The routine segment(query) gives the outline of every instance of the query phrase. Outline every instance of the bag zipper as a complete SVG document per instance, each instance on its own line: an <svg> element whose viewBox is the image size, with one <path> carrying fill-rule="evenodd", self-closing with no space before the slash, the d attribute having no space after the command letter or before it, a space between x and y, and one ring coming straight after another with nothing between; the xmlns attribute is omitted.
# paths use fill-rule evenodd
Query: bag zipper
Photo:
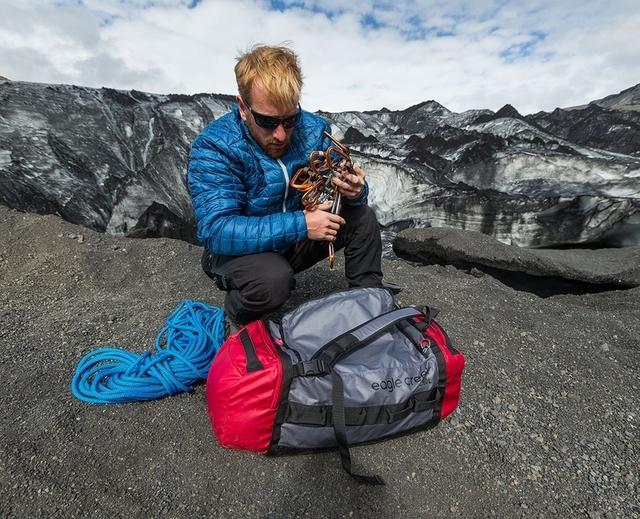
<svg viewBox="0 0 640 519"><path fill-rule="evenodd" d="M278 325L280 333L280 339L282 343L282 347L287 349L293 352L299 362L302 362L302 358L299 352L295 349L289 346L284 340L284 332L281 323L278 323Z"/></svg>
<svg viewBox="0 0 640 519"><path fill-rule="evenodd" d="M277 388L274 392L270 407L272 409L276 408L279 404L283 386L285 375L284 373L285 367L282 355L290 362L290 360L284 352L280 352L277 343L265 327L265 332L268 338L268 343L270 344L277 359L280 364L279 377L276 381L275 387Z"/></svg>

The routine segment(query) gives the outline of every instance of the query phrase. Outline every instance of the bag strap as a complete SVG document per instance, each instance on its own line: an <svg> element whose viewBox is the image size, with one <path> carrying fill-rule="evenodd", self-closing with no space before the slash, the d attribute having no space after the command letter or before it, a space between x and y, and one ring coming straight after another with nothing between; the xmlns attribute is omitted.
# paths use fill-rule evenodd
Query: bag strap
<svg viewBox="0 0 640 519"><path fill-rule="evenodd" d="M359 407L345 407L345 423L346 427L368 425L391 424L403 419L412 413L417 413L435 408L442 399L443 390L437 386L429 391L417 393L405 401L397 404L390 404ZM327 427L333 427L332 410L332 405L308 405L295 402L288 402L285 422L294 424Z"/></svg>
<svg viewBox="0 0 640 519"><path fill-rule="evenodd" d="M434 320L440 312L440 310L436 308L425 305L423 314L424 313L426 317L424 321L421 321L413 324L421 333L431 325L432 320Z"/></svg>
<svg viewBox="0 0 640 519"><path fill-rule="evenodd" d="M393 326L400 322L424 314L418 308L406 307L387 312L327 343L314 357L323 365L330 368L338 361L370 343ZM343 469L351 476L358 481L370 485L385 485L384 480L378 475L368 476L353 472L346 431L346 422L344 400L344 384L337 371L331 369L332 383L332 416L333 426Z"/></svg>
<svg viewBox="0 0 640 519"><path fill-rule="evenodd" d="M350 452L348 446L345 418L344 395L344 385L342 380L338 373L334 370L332 373L332 401L333 399L332 414L333 426L343 469L352 477L356 480L360 482L372 485L385 485L384 481L379 475L367 476L353 472L352 468Z"/></svg>
<svg viewBox="0 0 640 519"><path fill-rule="evenodd" d="M415 307L405 307L385 313L333 339L320 348L312 358L313 360L317 360L327 368L329 369L342 358L365 346L373 340L381 335L401 321L422 315L422 311Z"/></svg>
<svg viewBox="0 0 640 519"><path fill-rule="evenodd" d="M379 475L369 476L356 473L352 470L351 457L347 440L344 398L344 384L338 372L332 369L333 365L350 354L368 345L375 339L383 334L392 327L405 320L424 315L423 311L416 307L406 307L393 310L377 317L349 331L330 341L322 347L316 353L298 375L309 375L316 376L331 373L332 381L332 418L333 426L343 469L357 481L372 485L385 485L384 481ZM427 320L431 319L427 308Z"/></svg>
<svg viewBox="0 0 640 519"><path fill-rule="evenodd" d="M242 345L244 349L246 358L246 368L247 372L258 371L263 369L263 366L258 357L251 337L244 327L240 333L240 337Z"/></svg>

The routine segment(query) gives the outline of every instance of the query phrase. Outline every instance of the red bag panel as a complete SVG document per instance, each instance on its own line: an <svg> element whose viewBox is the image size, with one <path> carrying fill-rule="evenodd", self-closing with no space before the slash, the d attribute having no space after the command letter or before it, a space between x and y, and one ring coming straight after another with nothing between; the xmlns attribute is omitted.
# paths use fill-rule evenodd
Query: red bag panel
<svg viewBox="0 0 640 519"><path fill-rule="evenodd" d="M464 354L458 352L454 353L449 347L448 340L443 330L437 322L432 321L426 332L429 335L440 345L446 369L446 383L441 410L441 419L445 418L453 412L458 405L460 396L461 384L461 377L465 362Z"/></svg>
<svg viewBox="0 0 640 519"><path fill-rule="evenodd" d="M280 358L262 321L254 321L235 334L229 337L215 357L207 378L206 392L209 415L215 435L223 447L249 450L266 453L270 444L278 405L280 400L283 372ZM247 372L247 357L240 335L244 329L251 338L256 355L263 369Z"/></svg>

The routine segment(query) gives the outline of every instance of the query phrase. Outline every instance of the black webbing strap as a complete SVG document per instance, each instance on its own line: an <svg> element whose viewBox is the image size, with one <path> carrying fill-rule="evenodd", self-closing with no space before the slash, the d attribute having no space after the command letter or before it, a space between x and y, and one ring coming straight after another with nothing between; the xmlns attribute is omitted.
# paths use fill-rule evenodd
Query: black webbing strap
<svg viewBox="0 0 640 519"><path fill-rule="evenodd" d="M321 359L313 359L308 361L302 361L297 363L293 366L294 370L294 376L306 377L311 376L322 376L328 374L328 370Z"/></svg>
<svg viewBox="0 0 640 519"><path fill-rule="evenodd" d="M344 407L345 426L380 425L391 424L403 419L413 413L420 413L434 408L442 399L442 391L436 387L428 391L423 391L415 394L405 401L395 404L377 405L361 407ZM325 427L333 426L332 415L331 405L308 405L295 402L288 402L286 418L287 423Z"/></svg>
<svg viewBox="0 0 640 519"><path fill-rule="evenodd" d="M410 318L422 315L421 311L412 307L406 307L393 310L381 315L330 341L317 351L314 357L323 361L325 366L332 366L340 359L365 346L394 326L398 323Z"/></svg>
<svg viewBox="0 0 640 519"><path fill-rule="evenodd" d="M263 369L263 366L258 358L252 341L246 329L243 329L240 334L240 338L244 349L247 361L246 364L246 368L247 372L251 372L261 370Z"/></svg>
<svg viewBox="0 0 640 519"><path fill-rule="evenodd" d="M366 476L352 472L351 458L347 440L345 419L344 402L344 390L343 381L335 369L332 373L332 394L333 404L332 413L333 425L343 468L351 477L360 482L372 485L385 485L384 481L379 475L371 476Z"/></svg>
<svg viewBox="0 0 640 519"><path fill-rule="evenodd" d="M436 318L440 311L439 309L426 305L424 306L425 310L425 315L427 315L427 321L431 322L430 321Z"/></svg>
<svg viewBox="0 0 640 519"><path fill-rule="evenodd" d="M411 322L420 332L422 332L430 326L433 319L439 314L440 310L426 305L424 307L425 321Z"/></svg>

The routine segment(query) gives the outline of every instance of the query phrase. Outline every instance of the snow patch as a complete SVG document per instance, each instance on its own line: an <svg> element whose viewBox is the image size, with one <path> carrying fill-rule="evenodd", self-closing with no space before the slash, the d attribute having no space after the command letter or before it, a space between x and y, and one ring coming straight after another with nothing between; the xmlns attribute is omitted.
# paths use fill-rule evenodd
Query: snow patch
<svg viewBox="0 0 640 519"><path fill-rule="evenodd" d="M529 124L519 119L509 118L499 118L494 120L479 124L470 125L465 127L466 130L473 130L485 133L490 133L500 137L507 138L515 136L532 139L538 137L546 141L559 139L545 132L542 132Z"/></svg>
<svg viewBox="0 0 640 519"><path fill-rule="evenodd" d="M379 222L383 225L388 225L396 221L412 218L418 221L425 221L424 207L420 207L424 198L434 187L429 184L421 184L416 182L407 170L401 167L386 163L368 159L363 157L360 161L363 169L367 174L367 181L369 185L369 204L377 215Z"/></svg>
<svg viewBox="0 0 640 519"><path fill-rule="evenodd" d="M145 146L143 154L143 163L146 167L147 161L148 153L150 146L151 143L154 137L154 133L153 129L155 118L151 117L148 124L149 132L149 138L146 143Z"/></svg>
<svg viewBox="0 0 640 519"><path fill-rule="evenodd" d="M9 150L0 150L0 168L4 168L6 166L10 165L12 161L11 156L11 151Z"/></svg>

